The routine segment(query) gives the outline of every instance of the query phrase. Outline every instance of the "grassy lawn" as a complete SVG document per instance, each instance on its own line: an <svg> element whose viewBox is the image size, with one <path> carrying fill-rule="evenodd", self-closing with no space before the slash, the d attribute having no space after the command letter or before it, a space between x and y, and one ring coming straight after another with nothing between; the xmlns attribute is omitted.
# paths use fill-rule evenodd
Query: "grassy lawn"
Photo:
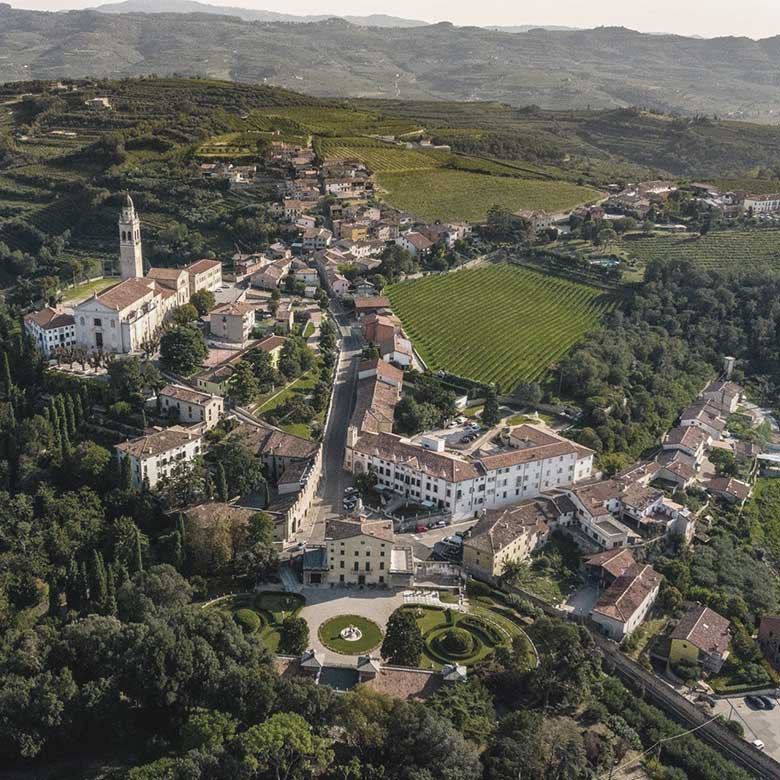
<svg viewBox="0 0 780 780"><path fill-rule="evenodd" d="M619 297L594 287L512 264L498 264L481 268L402 282L388 287L386 292L412 341L431 370L442 369L476 381L499 384L502 392L511 392L518 382L538 380L616 305Z"/></svg>
<svg viewBox="0 0 780 780"><path fill-rule="evenodd" d="M382 640L382 632L378 625L369 619L355 615L342 615L330 619L321 625L318 633L320 640L326 647L334 652L347 655L354 655L367 652L378 647ZM350 625L354 626L362 632L362 637L355 641L349 641L341 638L340 632Z"/></svg>
<svg viewBox="0 0 780 780"><path fill-rule="evenodd" d="M95 292L100 292L108 287L121 281L120 277L111 276L96 281L86 282L75 287L67 289L63 291L63 303L74 301L78 302L91 296Z"/></svg>
<svg viewBox="0 0 780 780"><path fill-rule="evenodd" d="M303 338L307 339L315 333L315 327L312 322L308 322L303 332Z"/></svg>
<svg viewBox="0 0 780 780"><path fill-rule="evenodd" d="M521 580L516 583L518 587L547 602L554 605L563 602L582 583L572 574L566 574L559 577L552 571L543 572L529 568Z"/></svg>
<svg viewBox="0 0 780 780"><path fill-rule="evenodd" d="M496 176L445 169L424 169L411 172L390 172L378 174L378 183L385 192L384 199L393 206L412 213L425 221L454 220L483 221L492 205L501 205L513 211L521 209L542 209L549 212L568 210L580 204L596 200L601 195L597 190L562 181L557 182Z"/></svg>
<svg viewBox="0 0 780 780"><path fill-rule="evenodd" d="M260 414L270 411L283 404L294 393L306 395L313 389L317 381L318 375L318 369L314 369L289 384L282 390L272 395L263 402L260 405L255 411L256 414Z"/></svg>
<svg viewBox="0 0 780 780"><path fill-rule="evenodd" d="M670 617L662 617L646 621L641 624L631 636L628 645L625 649L626 655L637 661L642 654L649 645L653 638L665 631L670 622Z"/></svg>
<svg viewBox="0 0 780 780"><path fill-rule="evenodd" d="M467 407L462 411L462 415L468 418L474 418L482 412L484 407L482 404Z"/></svg>

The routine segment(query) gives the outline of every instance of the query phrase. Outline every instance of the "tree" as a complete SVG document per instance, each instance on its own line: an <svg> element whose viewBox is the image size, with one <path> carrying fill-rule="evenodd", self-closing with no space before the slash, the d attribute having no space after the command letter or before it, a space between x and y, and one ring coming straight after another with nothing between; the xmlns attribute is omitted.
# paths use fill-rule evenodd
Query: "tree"
<svg viewBox="0 0 780 780"><path fill-rule="evenodd" d="M388 622L384 639L381 648L382 655L390 664L413 667L419 666L424 644L421 632L411 609L398 608L391 616Z"/></svg>
<svg viewBox="0 0 780 780"><path fill-rule="evenodd" d="M542 395L541 386L536 382L521 382L515 387L514 394L518 402L527 406L535 406L541 401Z"/></svg>
<svg viewBox="0 0 780 780"><path fill-rule="evenodd" d="M277 713L260 725L253 726L241 734L237 740L244 764L256 778L275 778L279 780L297 780L317 775L325 770L334 758L327 739L315 735L307 722L299 715L292 713Z"/></svg>
<svg viewBox="0 0 780 780"><path fill-rule="evenodd" d="M482 422L488 427L492 427L499 423L501 418L496 390L494 386L489 386L486 392L485 401L481 415Z"/></svg>
<svg viewBox="0 0 780 780"><path fill-rule="evenodd" d="M199 316L199 311L193 304L188 303L180 306L173 310L170 315L170 318L173 323L177 325L188 325L195 322Z"/></svg>
<svg viewBox="0 0 780 780"><path fill-rule="evenodd" d="M190 298L190 302L195 308L200 316L207 314L210 310L214 308L216 302L214 293L210 290L206 289L202 289L194 293Z"/></svg>
<svg viewBox="0 0 780 780"><path fill-rule="evenodd" d="M281 626L279 647L281 652L293 655L299 655L307 649L309 638L309 630L308 625L305 619L291 615L285 618Z"/></svg>
<svg viewBox="0 0 780 780"><path fill-rule="evenodd" d="M224 469L229 496L245 495L252 493L264 493L266 485L262 470L262 464L254 455L243 440L239 437L229 437L213 445L206 457L212 468L216 469L218 464Z"/></svg>
<svg viewBox="0 0 780 780"><path fill-rule="evenodd" d="M236 734L238 723L235 719L225 712L203 708L196 708L190 714L180 733L181 745L185 751L193 750L218 748L231 742Z"/></svg>
<svg viewBox="0 0 780 780"><path fill-rule="evenodd" d="M189 375L202 364L208 353L208 349L202 334L192 326L179 325L163 335L160 342L160 358L163 365L168 370L184 375Z"/></svg>
<svg viewBox="0 0 780 780"><path fill-rule="evenodd" d="M234 367L233 372L228 381L228 397L239 405L245 405L251 403L260 392L260 386L251 366L248 362L241 360Z"/></svg>

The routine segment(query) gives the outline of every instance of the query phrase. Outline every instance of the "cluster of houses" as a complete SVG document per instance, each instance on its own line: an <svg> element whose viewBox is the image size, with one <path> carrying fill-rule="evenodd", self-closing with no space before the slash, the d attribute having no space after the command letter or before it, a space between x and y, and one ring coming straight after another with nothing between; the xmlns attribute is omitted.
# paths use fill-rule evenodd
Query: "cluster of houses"
<svg viewBox="0 0 780 780"><path fill-rule="evenodd" d="M206 179L214 179L227 181L231 190L238 190L250 188L257 184L257 178L258 168L256 164L242 165L238 165L228 162L212 162L210 163L201 163L200 169L201 176Z"/></svg>

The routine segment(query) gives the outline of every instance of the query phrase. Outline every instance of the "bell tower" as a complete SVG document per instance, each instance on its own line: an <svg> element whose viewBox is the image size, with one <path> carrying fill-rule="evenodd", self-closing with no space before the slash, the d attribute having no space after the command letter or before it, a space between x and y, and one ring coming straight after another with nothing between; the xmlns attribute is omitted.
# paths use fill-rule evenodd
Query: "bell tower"
<svg viewBox="0 0 780 780"><path fill-rule="evenodd" d="M121 210L119 221L120 253L120 272L123 280L131 278L142 278L144 274L142 250L140 231L140 220L135 210L133 202L129 193Z"/></svg>

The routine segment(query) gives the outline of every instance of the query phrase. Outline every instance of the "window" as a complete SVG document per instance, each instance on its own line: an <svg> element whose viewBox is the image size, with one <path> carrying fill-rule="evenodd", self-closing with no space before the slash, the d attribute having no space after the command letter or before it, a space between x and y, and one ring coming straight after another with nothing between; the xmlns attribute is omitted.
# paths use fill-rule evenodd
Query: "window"
<svg viewBox="0 0 780 780"><path fill-rule="evenodd" d="M94 327L102 327L102 320L99 318L94 318L93 323Z"/></svg>

